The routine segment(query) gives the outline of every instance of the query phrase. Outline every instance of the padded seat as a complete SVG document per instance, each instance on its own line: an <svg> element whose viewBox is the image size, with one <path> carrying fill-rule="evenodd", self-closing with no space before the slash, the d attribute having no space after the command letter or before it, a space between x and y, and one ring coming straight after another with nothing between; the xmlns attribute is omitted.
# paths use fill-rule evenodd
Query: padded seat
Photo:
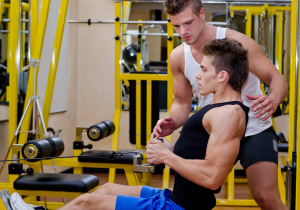
<svg viewBox="0 0 300 210"><path fill-rule="evenodd" d="M114 159L113 160L109 158L109 155L110 151L105 150L90 150L92 151L83 152L80 156L79 154L78 161L81 162L85 162L104 163L110 163L129 164L133 164L133 157L138 154L140 154L139 152L131 151L125 152L116 151L116 155Z"/></svg>
<svg viewBox="0 0 300 210"><path fill-rule="evenodd" d="M81 174L65 174L43 173L35 173L32 175L25 175L18 177L14 183L14 188L17 190L30 190L53 191L57 191L76 192L80 192L85 193L99 185L99 178L93 175Z"/></svg>

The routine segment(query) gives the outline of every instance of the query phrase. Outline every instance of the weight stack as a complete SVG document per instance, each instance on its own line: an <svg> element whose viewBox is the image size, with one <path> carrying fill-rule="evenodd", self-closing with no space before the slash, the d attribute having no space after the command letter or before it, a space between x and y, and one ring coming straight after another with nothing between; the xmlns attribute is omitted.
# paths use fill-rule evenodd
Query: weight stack
<svg viewBox="0 0 300 210"><path fill-rule="evenodd" d="M289 162L287 162L287 167L288 169L286 173L286 203L287 207L291 210L295 210L295 205L296 183L296 165L293 160L293 162L291 166Z"/></svg>
<svg viewBox="0 0 300 210"><path fill-rule="evenodd" d="M136 130L136 81L134 80L129 80L129 97L130 95L129 104L130 102L129 110L130 114L129 115L129 135L130 143L132 144L136 144L136 137L137 133ZM141 145L145 146L147 142L146 124L147 116L146 118L147 108L147 84L145 80L141 80L141 85L141 131L139 132L141 136ZM152 81L152 97L151 95L152 100L151 109L152 109L151 122L151 132L159 119L159 81ZM144 71L140 71L138 72L132 72L130 73L139 74L157 74L156 72Z"/></svg>

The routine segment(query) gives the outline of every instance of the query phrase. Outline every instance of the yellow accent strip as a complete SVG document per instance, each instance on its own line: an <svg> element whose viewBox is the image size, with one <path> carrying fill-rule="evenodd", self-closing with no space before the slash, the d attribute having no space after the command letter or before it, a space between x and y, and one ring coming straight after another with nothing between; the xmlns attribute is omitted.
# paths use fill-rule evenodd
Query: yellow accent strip
<svg viewBox="0 0 300 210"><path fill-rule="evenodd" d="M115 115L114 117L115 131L112 137L112 147L111 147L114 151L118 149L119 131L120 126L121 104L121 88L120 75L121 69L120 65L121 55L121 28L122 28L120 23L122 19L121 8L121 3L116 1L115 6L115 17L120 19L119 20L115 20L115 38L119 36L119 39L115 39ZM115 169L110 167L109 172L109 177L108 182L113 183L114 183L115 179Z"/></svg>
<svg viewBox="0 0 300 210"><path fill-rule="evenodd" d="M11 1L11 8L9 11L9 16L10 20L9 27L10 32L8 35L8 44L7 67L7 71L9 74L9 85L7 88L7 98L9 102L9 124L8 145L10 145L14 137L14 132L17 127L17 115L18 93L18 82L19 68L18 57L19 53L18 50L19 28L19 13L20 15L19 6L19 0ZM10 151L8 155L8 159L12 159L12 151ZM13 183L14 179L9 176L8 179L10 183Z"/></svg>
<svg viewBox="0 0 300 210"><path fill-rule="evenodd" d="M31 0L31 4L30 17L30 38L31 40L30 45L31 43L30 49L34 49L34 41L36 37L37 32L38 20L38 13L39 7L38 9L39 4L38 0Z"/></svg>
<svg viewBox="0 0 300 210"><path fill-rule="evenodd" d="M61 45L64 29L66 17L68 6L69 0L62 0L61 3L58 17L56 34L55 37L53 49L48 77L48 81L46 90L45 94L45 98L43 108L43 113L45 124L46 128L48 124L48 123L51 105L53 93L55 82L56 75L59 58L60 53ZM42 124L40 125L40 129L43 133L44 132Z"/></svg>
<svg viewBox="0 0 300 210"><path fill-rule="evenodd" d="M290 37L291 35L290 52L290 81L289 88L290 86L289 99L290 99L289 106L289 136L288 145L289 149L288 156L288 161L291 162L292 160L292 151L294 151L294 141L297 139L294 139L294 132L295 113L295 108L296 110L295 103L295 97L296 89L295 91L296 83L295 84L296 77L295 79L296 71L295 61L296 57L296 42L297 36L296 32L297 24L297 2L298 1L294 0L292 1L291 22L291 32Z"/></svg>
<svg viewBox="0 0 300 210"><path fill-rule="evenodd" d="M43 45L44 35L47 23L48 11L49 13L50 0L43 0L41 7L39 20L38 25L37 32L34 45L34 49L32 49L32 58L39 59L40 61ZM34 72L32 67L30 70L28 83L25 102L25 105L24 110L29 100L33 93L33 84L34 76L33 74ZM31 104L23 121L23 123L21 127L21 131L28 131L30 123L32 110L32 104ZM28 133L27 132L23 132L21 133L20 134L19 143L24 144L27 140ZM36 68L36 73L38 79L38 72L39 68Z"/></svg>

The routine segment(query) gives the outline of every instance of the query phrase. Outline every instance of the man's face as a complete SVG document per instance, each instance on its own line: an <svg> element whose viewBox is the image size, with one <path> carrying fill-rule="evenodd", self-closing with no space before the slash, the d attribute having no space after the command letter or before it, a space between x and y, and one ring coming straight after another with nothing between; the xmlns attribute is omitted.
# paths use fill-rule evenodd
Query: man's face
<svg viewBox="0 0 300 210"><path fill-rule="evenodd" d="M199 81L198 80L199 93L202 95L206 95L210 93L215 93L217 86L218 83L217 76L215 68L212 64L214 57L215 56L204 56L204 57L201 63L201 68L196 77Z"/></svg>
<svg viewBox="0 0 300 210"><path fill-rule="evenodd" d="M205 16L204 9L202 9L199 15L194 14L190 6L184 10L180 13L175 15L169 15L171 22L174 27L175 31L179 34L182 39L186 44L191 45L195 44L198 40L202 31L203 24L202 20L204 20Z"/></svg>

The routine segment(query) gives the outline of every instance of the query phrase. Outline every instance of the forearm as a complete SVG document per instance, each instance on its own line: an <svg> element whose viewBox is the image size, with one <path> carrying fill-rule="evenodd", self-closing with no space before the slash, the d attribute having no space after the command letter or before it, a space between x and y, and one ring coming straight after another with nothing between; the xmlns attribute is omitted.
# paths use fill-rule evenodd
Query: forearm
<svg viewBox="0 0 300 210"><path fill-rule="evenodd" d="M190 113L191 107L191 101L187 102L183 103L185 102L176 101L174 98L174 101L171 107L170 112L170 116L174 119L175 125L175 130L182 126L188 118Z"/></svg>
<svg viewBox="0 0 300 210"><path fill-rule="evenodd" d="M277 76L273 78L269 86L270 86L270 92L269 96L272 100L274 104L275 108L283 101L286 96L288 88L288 87L287 83L282 75L275 75Z"/></svg>
<svg viewBox="0 0 300 210"><path fill-rule="evenodd" d="M184 159L170 152L166 158L164 158L164 163L169 166L179 174L183 177L196 184L203 187L214 190L218 189L223 183L227 177L227 173L223 176L221 170L220 172L221 167L217 167L208 160L190 159Z"/></svg>

